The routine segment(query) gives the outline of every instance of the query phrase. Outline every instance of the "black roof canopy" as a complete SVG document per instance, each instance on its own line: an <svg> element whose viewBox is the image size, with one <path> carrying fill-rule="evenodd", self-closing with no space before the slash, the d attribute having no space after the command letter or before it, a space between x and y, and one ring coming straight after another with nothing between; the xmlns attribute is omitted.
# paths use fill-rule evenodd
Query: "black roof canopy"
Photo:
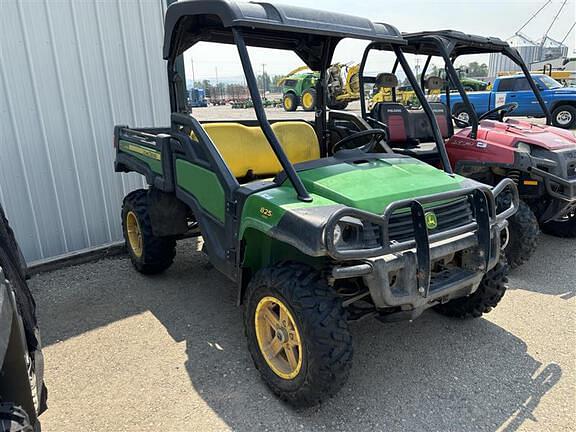
<svg viewBox="0 0 576 432"><path fill-rule="evenodd" d="M441 56L437 42L440 41L448 51L451 57L457 57L461 55L474 54L483 54L495 52L511 54L517 51L510 47L508 43L496 37L488 37L466 34L460 31L448 30L441 30L437 31L431 31L411 33L405 33L402 35L408 42L408 46L404 47L402 51L410 53L435 56Z"/></svg>
<svg viewBox="0 0 576 432"><path fill-rule="evenodd" d="M329 40L333 47L342 38L353 38L397 44L406 44L399 31L393 26L382 23L375 23L366 18L293 6L273 4L265 2L238 2L226 0L185 0L172 4L167 10L165 22L165 31L163 55L165 59L174 58L199 41L207 41L234 44L232 27L241 28L247 45L260 47L292 50L297 53L310 68L317 70L321 67L322 49Z"/></svg>

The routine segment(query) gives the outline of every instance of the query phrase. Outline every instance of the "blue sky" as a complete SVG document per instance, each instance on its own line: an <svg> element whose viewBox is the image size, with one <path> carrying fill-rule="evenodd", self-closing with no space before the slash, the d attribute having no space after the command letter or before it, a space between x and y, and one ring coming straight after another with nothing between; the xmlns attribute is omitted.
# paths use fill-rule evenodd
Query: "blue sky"
<svg viewBox="0 0 576 432"><path fill-rule="evenodd" d="M403 0L345 0L268 0L272 3L286 3L368 17L375 21L385 22L394 25L402 32L442 29L451 29L488 36L494 36L506 39L514 35L515 31L537 10L547 1L543 0ZM217 68L219 78L235 77L241 74L237 53L233 46L222 46L204 45L193 48L195 79L214 79ZM264 63L267 71L273 74L285 73L300 64L295 55L274 53L267 50L252 50L251 54L254 67L260 71ZM539 39L551 23L563 0L553 0L522 32L534 39ZM558 40L564 38L570 27L576 20L576 0L569 0L550 32L549 36ZM337 50L335 56L337 61L359 61L363 44L355 41L343 43ZM573 54L576 44L576 31L572 30L565 43ZM187 78L191 78L192 60L186 58Z"/></svg>

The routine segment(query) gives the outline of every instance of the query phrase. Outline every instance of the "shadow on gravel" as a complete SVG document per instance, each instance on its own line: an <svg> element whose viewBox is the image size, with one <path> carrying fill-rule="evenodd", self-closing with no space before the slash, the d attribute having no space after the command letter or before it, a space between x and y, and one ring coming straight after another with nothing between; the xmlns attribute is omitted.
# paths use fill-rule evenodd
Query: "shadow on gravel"
<svg viewBox="0 0 576 432"><path fill-rule="evenodd" d="M111 264L102 262L82 267L86 272L79 272L72 295L65 289L51 288L63 294L47 300L38 290L41 305L43 332L48 344L80 334L86 331L147 310L152 312L177 342L186 341L186 367L192 386L218 416L235 431L274 430L439 430L446 431L497 430L514 431L529 418L541 399L560 379L562 372L557 364L543 365L529 355L524 342L488 320L456 321L429 312L413 323L382 324L372 319L351 326L355 342L354 366L349 382L339 394L319 407L297 412L277 400L262 383L247 351L242 324L242 309L236 307L234 285L208 266L205 259L185 246L180 248L176 264L161 277L148 278L137 274L126 259L114 261L115 275L104 270ZM126 277L118 281L118 272L125 272Z"/></svg>
<svg viewBox="0 0 576 432"><path fill-rule="evenodd" d="M568 301L576 295L576 289L574 283L576 256L575 239L559 238L542 234L535 254L528 263L512 271L510 275L510 288L526 290L542 294L553 295ZM572 273L565 270L571 269Z"/></svg>

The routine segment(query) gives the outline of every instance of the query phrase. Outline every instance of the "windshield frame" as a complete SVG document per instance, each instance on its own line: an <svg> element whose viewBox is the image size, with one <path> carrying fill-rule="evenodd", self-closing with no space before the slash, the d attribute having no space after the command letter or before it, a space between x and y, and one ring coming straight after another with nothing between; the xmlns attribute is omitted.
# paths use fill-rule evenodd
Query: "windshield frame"
<svg viewBox="0 0 576 432"><path fill-rule="evenodd" d="M443 169L447 173L452 175L453 171L441 132L435 116L430 105L409 64L400 45L384 44L377 42L371 42L365 49L359 69L361 115L366 121L371 118L367 112L366 103L365 84L369 84L374 80L370 77L367 82L364 72L370 51L385 51L392 52L397 56L393 68L393 74L397 69L398 65L400 65L407 78L421 105L423 110L428 118L440 156ZM395 89L392 89L393 98L395 98Z"/></svg>

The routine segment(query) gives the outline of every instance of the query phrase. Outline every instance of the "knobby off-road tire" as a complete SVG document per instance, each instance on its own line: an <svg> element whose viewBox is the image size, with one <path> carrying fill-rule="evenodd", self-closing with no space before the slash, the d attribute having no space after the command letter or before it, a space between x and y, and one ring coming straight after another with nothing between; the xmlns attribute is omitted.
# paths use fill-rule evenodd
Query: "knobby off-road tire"
<svg viewBox="0 0 576 432"><path fill-rule="evenodd" d="M451 317L465 319L481 317L485 313L490 312L493 308L497 306L507 290L507 275L509 267L504 257L501 257L499 263L485 275L478 288L474 293L468 296L452 300L447 303L439 305L435 307L436 311L444 315Z"/></svg>
<svg viewBox="0 0 576 432"><path fill-rule="evenodd" d="M249 284L246 296L244 315L245 332L247 337L248 347L256 367L260 372L263 379L278 397L296 407L310 407L337 393L348 379L353 357L352 339L349 330L345 311L340 300L316 271L307 266L295 263L285 263L258 271ZM302 347L300 353L302 361L297 375L289 379L283 378L274 371L264 357L256 332L258 307L269 298L276 299L286 307L294 321Z"/></svg>
<svg viewBox="0 0 576 432"><path fill-rule="evenodd" d="M520 200L518 212L508 219L508 242L504 249L505 254L510 268L514 269L522 265L528 261L536 251L540 234L539 224L537 219L530 207L524 202ZM511 198L509 194L504 194L498 197L497 204L498 208L507 208L510 204Z"/></svg>
<svg viewBox="0 0 576 432"><path fill-rule="evenodd" d="M542 231L547 234L552 235L557 237L568 238L576 238L576 210L564 220L560 221L554 221L548 222L542 225Z"/></svg>
<svg viewBox="0 0 576 432"><path fill-rule="evenodd" d="M158 237L154 235L148 211L148 191L141 189L132 192L125 197L122 209L122 220L123 232L127 249L132 263L137 270L144 274L155 274L160 273L167 269L172 263L176 253L176 242L173 238L167 237ZM140 240L139 245L132 239L134 235L139 236Z"/></svg>
<svg viewBox="0 0 576 432"><path fill-rule="evenodd" d="M26 352L28 367L28 379L34 405L35 413L27 413L28 417L33 414L38 415L45 411L47 407L47 390L43 378L44 363L42 352L42 347L36 314L36 304L26 281L26 266L13 232L4 214L2 207L0 205L0 263L2 282L6 281L9 291L13 291L15 297L18 314L22 320L26 345ZM0 387L0 402L5 395ZM0 364L0 369L7 365ZM39 429L39 422L35 425Z"/></svg>
<svg viewBox="0 0 576 432"><path fill-rule="evenodd" d="M40 431L40 427L38 422L36 428L31 425L28 413L21 407L10 403L0 403L0 432L33 432Z"/></svg>

